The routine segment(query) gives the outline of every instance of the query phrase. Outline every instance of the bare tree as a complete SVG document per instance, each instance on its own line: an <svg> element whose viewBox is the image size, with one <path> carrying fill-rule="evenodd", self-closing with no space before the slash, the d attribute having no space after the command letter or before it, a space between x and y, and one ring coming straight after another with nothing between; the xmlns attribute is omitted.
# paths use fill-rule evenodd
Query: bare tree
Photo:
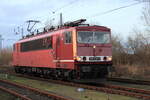
<svg viewBox="0 0 150 100"><path fill-rule="evenodd" d="M150 25L150 0L136 0L134 1L144 2L145 4L144 9L143 7L142 18L143 22L144 20L144 25L148 27L149 30L147 30L150 32L150 29L149 29Z"/></svg>
<svg viewBox="0 0 150 100"><path fill-rule="evenodd" d="M136 28L134 29L133 30L133 35L131 35L129 36L126 44L127 44L126 47L129 51L128 53L132 54L133 59L132 60L134 61L131 61L135 64L148 65L150 65L149 61L150 57L150 40L147 35L147 33L146 35L144 30L144 32L139 30Z"/></svg>
<svg viewBox="0 0 150 100"><path fill-rule="evenodd" d="M12 48L5 48L1 50L0 51L0 65L9 65L11 63L12 59Z"/></svg>
<svg viewBox="0 0 150 100"><path fill-rule="evenodd" d="M113 46L112 45L113 59L113 63L116 65L118 65L126 62L125 58L126 52L125 54L125 49L123 44L124 44L122 40L119 36L112 36L112 37L111 41Z"/></svg>

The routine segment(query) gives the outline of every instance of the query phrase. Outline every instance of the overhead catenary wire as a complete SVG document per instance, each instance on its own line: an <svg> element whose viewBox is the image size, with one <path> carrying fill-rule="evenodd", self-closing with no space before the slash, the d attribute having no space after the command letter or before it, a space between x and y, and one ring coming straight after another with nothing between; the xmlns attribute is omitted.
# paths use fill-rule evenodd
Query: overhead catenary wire
<svg viewBox="0 0 150 100"><path fill-rule="evenodd" d="M52 22L52 19L55 19L53 21L56 19L52 17L58 15L63 14L61 13L59 14L57 13L58 11L68 7L69 6L70 6L77 2L78 1L80 0L74 0L67 3L68 4L63 5L60 7L52 11L52 14L54 15L50 16Z"/></svg>
<svg viewBox="0 0 150 100"><path fill-rule="evenodd" d="M79 0L74 0L70 2L69 2L61 7L54 10L53 13L55 13L60 10L65 8L77 2Z"/></svg>
<svg viewBox="0 0 150 100"><path fill-rule="evenodd" d="M59 7L54 10L52 10L52 13L54 15L50 16L50 19L51 17L58 15L56 12L58 12L60 10L64 9L64 8L67 8L68 6L72 5L77 2L78 0L73 0L73 1L68 2L67 4L61 6L61 7ZM48 18L47 16L46 17L44 16L37 17L33 19L41 19L42 18L42 19L45 19L47 17ZM18 25L17 27L21 28L20 27L23 27L24 25L22 24L22 25ZM42 25L43 24L42 20L40 20ZM15 28L14 31L15 33L18 33L18 32L15 32L16 30ZM54 18L51 18L54 19ZM45 18L44 17L45 17Z"/></svg>
<svg viewBox="0 0 150 100"><path fill-rule="evenodd" d="M67 7L72 5L78 1L80 0L74 0L72 1L71 1L65 4L60 7L57 8L53 10L51 10L50 14L53 14L50 16L46 16L45 18L45 15L39 17L33 18L36 19L42 19L40 18L45 19L46 17L49 18L47 17L52 17L60 14L57 13L57 12L65 8L67 8ZM42 21L41 20L41 22L42 22Z"/></svg>
<svg viewBox="0 0 150 100"><path fill-rule="evenodd" d="M91 16L85 17L88 18L86 19L91 18L103 15L113 12L115 12L115 11L129 7L142 3L144 2L139 1L141 2L137 2L129 5L123 6L113 9L103 12L95 14ZM58 13L55 12L59 12L58 11L67 7L77 2L79 0L73 0L73 1L66 3L68 4L63 5L60 7L52 11L52 13L53 15L49 17L52 17ZM42 18L43 16L39 17L37 18ZM54 19L54 18L53 17L53 19Z"/></svg>
<svg viewBox="0 0 150 100"><path fill-rule="evenodd" d="M103 12L98 13L91 16L85 17L87 18L91 18L103 15L114 12L118 10L119 10L133 6L143 3L141 2L136 2L138 3L134 3L129 5L123 6L116 8Z"/></svg>

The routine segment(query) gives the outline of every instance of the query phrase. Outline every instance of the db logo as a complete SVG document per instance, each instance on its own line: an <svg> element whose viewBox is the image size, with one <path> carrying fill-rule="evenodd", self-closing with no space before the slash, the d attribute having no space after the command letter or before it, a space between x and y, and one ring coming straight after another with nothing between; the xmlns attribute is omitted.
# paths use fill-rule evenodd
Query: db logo
<svg viewBox="0 0 150 100"><path fill-rule="evenodd" d="M99 49L99 52L102 52L102 49Z"/></svg>

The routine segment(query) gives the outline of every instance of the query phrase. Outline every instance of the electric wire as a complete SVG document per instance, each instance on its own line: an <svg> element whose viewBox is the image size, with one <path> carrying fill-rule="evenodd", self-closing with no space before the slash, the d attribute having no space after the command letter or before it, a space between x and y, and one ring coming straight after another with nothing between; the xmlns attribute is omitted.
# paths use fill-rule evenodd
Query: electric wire
<svg viewBox="0 0 150 100"><path fill-rule="evenodd" d="M87 18L91 18L103 15L114 12L118 10L119 10L133 6L143 3L141 2L137 2L139 3L134 3L129 5L123 6L113 9L103 12L95 14L91 16L85 17Z"/></svg>
<svg viewBox="0 0 150 100"><path fill-rule="evenodd" d="M74 0L66 4L61 7L54 10L53 13L57 13L56 12L69 6L72 5L78 1L79 0Z"/></svg>
<svg viewBox="0 0 150 100"><path fill-rule="evenodd" d="M66 4L62 5L62 6L55 9L56 10L51 10L51 14L52 14L50 17L50 18L54 16L59 15L57 12L63 9L67 8L67 7L72 5L78 1L80 0L74 0L72 1L71 1ZM43 16L45 15L38 17L34 18L37 19L42 19L40 18L45 19L46 19L50 16ZM41 22L42 22L42 21L41 20Z"/></svg>
<svg viewBox="0 0 150 100"><path fill-rule="evenodd" d="M113 9L103 12L95 14L91 16L86 17L86 19L87 19L99 16L103 15L114 12L119 10L133 6L143 3L144 2L139 1L141 2L138 2L124 6L123 6ZM67 7L71 5L72 5L78 1L79 0L74 0L58 8L53 11L52 12L53 15L49 17L52 17L56 15L57 13L55 12L59 12L58 11ZM37 18L42 18L43 16L39 17ZM22 26L24 25L21 25L18 27ZM43 25L42 21L41 22ZM54 19L54 18L53 17L53 19Z"/></svg>
<svg viewBox="0 0 150 100"><path fill-rule="evenodd" d="M57 8L56 9L52 11L52 13L54 15L50 16L51 19L55 19L55 18L51 18L59 14L58 14L56 12L58 12L60 10L68 7L68 6L73 5L75 3L80 0L73 0L73 1L71 1L64 5L63 5L61 7ZM37 17L33 19L41 19L42 18L42 19L47 19L48 18L47 16L45 17L45 16L40 16L40 17ZM25 25L25 22L23 24L17 26L17 27L23 27ZM41 24L44 24L42 20L40 20ZM15 31L16 29L14 28ZM47 17L47 18L46 18ZM16 33L16 32L15 33Z"/></svg>

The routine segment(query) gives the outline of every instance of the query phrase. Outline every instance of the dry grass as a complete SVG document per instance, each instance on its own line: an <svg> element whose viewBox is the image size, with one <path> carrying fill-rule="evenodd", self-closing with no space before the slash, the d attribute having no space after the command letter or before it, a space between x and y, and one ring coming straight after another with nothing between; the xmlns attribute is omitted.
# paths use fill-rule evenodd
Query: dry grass
<svg viewBox="0 0 150 100"><path fill-rule="evenodd" d="M12 61L12 49L10 48L6 48L1 50L0 51L0 65L10 65Z"/></svg>
<svg viewBox="0 0 150 100"><path fill-rule="evenodd" d="M117 76L122 77L126 77L140 79L150 79L150 66L144 66L130 65L118 65L117 64L116 69Z"/></svg>

